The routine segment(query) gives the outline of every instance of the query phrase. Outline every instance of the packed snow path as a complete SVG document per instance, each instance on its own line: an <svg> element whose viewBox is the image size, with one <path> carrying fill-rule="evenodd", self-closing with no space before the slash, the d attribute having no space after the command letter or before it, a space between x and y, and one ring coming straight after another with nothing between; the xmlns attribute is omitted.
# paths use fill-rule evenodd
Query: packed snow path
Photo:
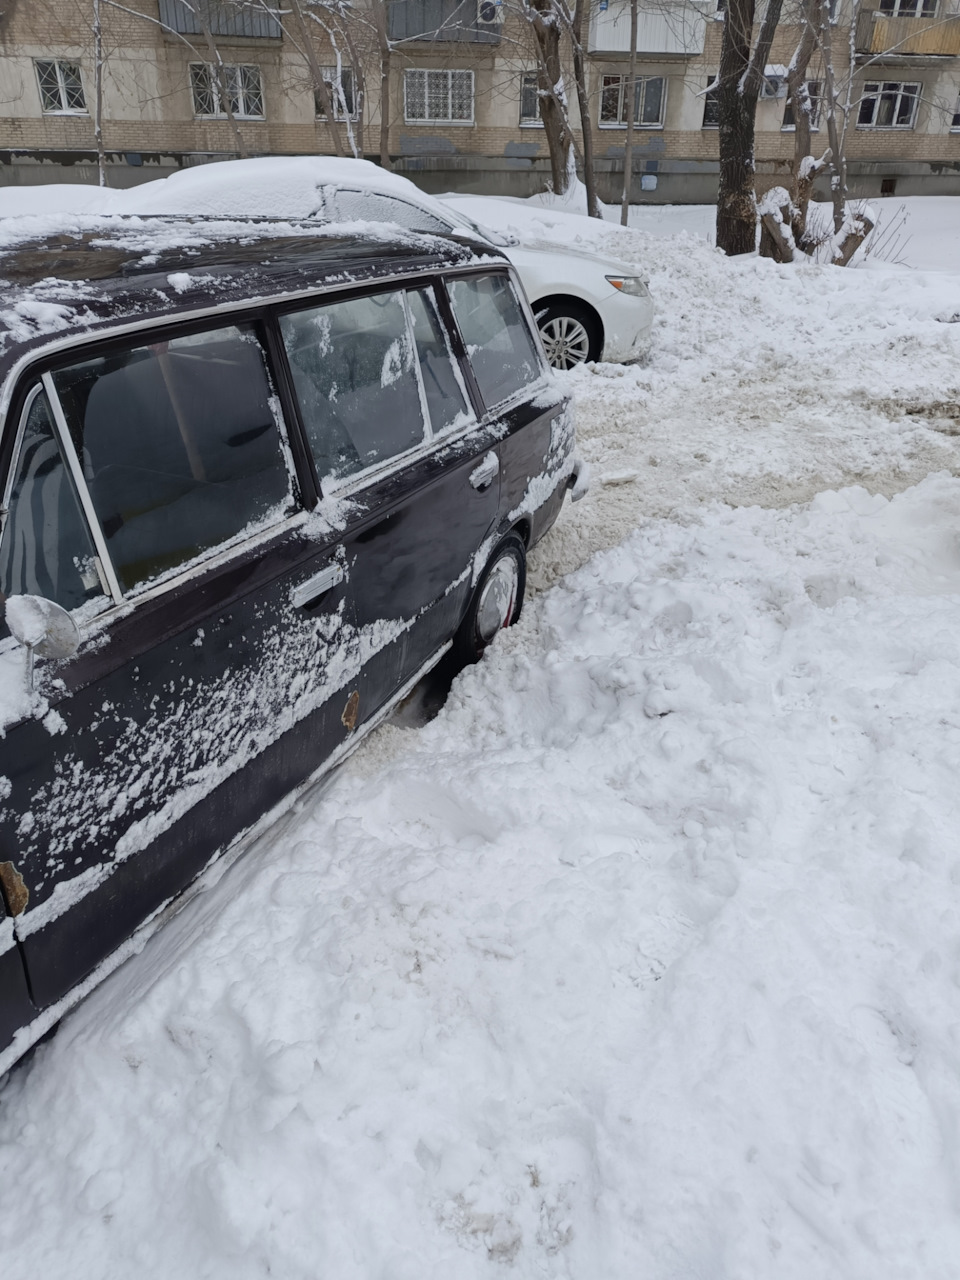
<svg viewBox="0 0 960 1280"><path fill-rule="evenodd" d="M562 1280L955 1280L960 1249L960 801L960 493L951 415L958 401L960 326L943 322L952 301L947 281L895 272L780 272L763 262L727 263L697 244L649 240L645 264L664 303L663 328L648 367L574 376L595 492L564 518L536 561L541 590L483 662L459 678L441 715L417 732L391 726L373 737L325 794L262 844L101 988L0 1091L0 1262L5 1280L284 1276L284 1280L466 1280L498 1274Z"/></svg>

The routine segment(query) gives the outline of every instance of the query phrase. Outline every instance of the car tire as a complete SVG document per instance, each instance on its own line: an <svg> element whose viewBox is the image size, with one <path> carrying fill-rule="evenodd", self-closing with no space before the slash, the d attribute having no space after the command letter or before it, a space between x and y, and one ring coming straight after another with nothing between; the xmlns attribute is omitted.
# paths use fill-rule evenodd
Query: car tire
<svg viewBox="0 0 960 1280"><path fill-rule="evenodd" d="M454 653L461 666L476 663L499 632L517 621L520 617L524 597L526 574L526 547L520 535L513 531L500 542L488 561L473 593L466 614L454 639Z"/></svg>
<svg viewBox="0 0 960 1280"><path fill-rule="evenodd" d="M566 370L584 362L599 360L601 352L600 328L596 318L587 308L564 302L550 304L542 310L533 308L549 364L555 369Z"/></svg>

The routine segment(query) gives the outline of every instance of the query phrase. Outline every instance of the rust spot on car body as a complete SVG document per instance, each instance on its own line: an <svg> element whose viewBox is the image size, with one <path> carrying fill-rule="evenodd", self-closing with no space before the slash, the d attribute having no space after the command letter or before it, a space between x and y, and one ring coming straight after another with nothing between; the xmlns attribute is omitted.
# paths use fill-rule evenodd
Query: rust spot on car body
<svg viewBox="0 0 960 1280"><path fill-rule="evenodd" d="M0 891L5 901L8 913L14 917L20 915L25 909L29 900L29 891L23 878L13 863L8 861L0 863Z"/></svg>
<svg viewBox="0 0 960 1280"><path fill-rule="evenodd" d="M342 724L351 732L355 729L357 723L360 697L359 692L356 690L350 694L341 717Z"/></svg>

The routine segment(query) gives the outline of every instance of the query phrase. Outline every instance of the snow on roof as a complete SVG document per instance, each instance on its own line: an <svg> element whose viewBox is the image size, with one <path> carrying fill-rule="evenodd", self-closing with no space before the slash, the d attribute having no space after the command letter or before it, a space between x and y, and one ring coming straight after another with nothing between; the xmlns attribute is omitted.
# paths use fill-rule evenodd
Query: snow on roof
<svg viewBox="0 0 960 1280"><path fill-rule="evenodd" d="M0 220L0 279L7 282L0 308L0 377L4 377L24 350L68 329L88 330L136 315L172 315L222 302L240 302L337 281L375 277L387 270L416 270L436 264L472 260L472 249L444 237L399 230L393 225L364 222L329 224L244 218L127 217L46 213Z"/></svg>

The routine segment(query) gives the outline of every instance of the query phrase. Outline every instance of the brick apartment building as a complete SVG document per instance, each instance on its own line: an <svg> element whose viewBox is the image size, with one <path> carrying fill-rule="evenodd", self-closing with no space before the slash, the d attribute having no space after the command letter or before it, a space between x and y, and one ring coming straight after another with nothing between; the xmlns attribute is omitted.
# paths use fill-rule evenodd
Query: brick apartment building
<svg viewBox="0 0 960 1280"><path fill-rule="evenodd" d="M297 27L289 6L246 0L205 0L210 39L193 11L199 0L100 0L100 77L95 36L96 0L0 0L0 185L97 180L96 126L99 119L109 185L126 186L190 165L245 154L331 154L334 128L347 155L353 141L371 159L379 154L381 79L377 27L390 39L388 146L394 167L427 189L526 195L543 188L550 170L544 134L538 119L534 44L519 0L358 0L336 21L301 0L306 21ZM837 82L850 99L846 148L853 194L960 194L960 0L836 0L833 44ZM715 103L709 90L719 65L723 12L715 0L640 0L633 199L663 202L714 200L718 168ZM616 201L622 189L629 61L630 0L592 0L588 14L587 75L600 197ZM758 186L784 181L793 153L793 129L784 73L800 37L786 1L757 114ZM314 73L335 84L338 58L340 92L329 122ZM813 61L808 84L816 105L823 85L823 70ZM826 149L825 129L819 129L814 145ZM224 63L219 75L211 70L215 55ZM303 31L315 32L307 52Z"/></svg>

